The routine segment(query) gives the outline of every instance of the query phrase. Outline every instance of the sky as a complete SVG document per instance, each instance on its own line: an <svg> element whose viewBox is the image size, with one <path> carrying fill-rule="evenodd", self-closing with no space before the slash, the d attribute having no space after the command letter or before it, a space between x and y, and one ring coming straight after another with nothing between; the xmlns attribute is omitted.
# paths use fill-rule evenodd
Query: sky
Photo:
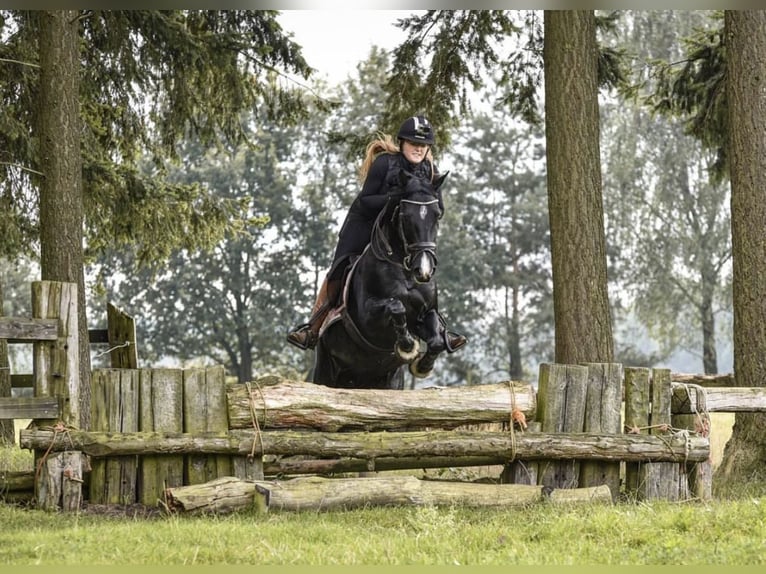
<svg viewBox="0 0 766 574"><path fill-rule="evenodd" d="M354 75L358 63L367 58L372 44L390 51L405 39L405 33L394 25L397 19L412 15L417 10L285 10L280 13L278 20L283 29L294 34L293 40L303 47L303 54L309 65L317 69L316 79L325 78L330 85L342 82L350 75Z"/></svg>

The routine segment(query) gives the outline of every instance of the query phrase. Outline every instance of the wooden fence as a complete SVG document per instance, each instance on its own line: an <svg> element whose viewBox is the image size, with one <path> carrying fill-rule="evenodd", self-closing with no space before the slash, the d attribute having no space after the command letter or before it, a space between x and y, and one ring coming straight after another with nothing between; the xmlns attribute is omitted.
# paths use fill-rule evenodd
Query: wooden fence
<svg viewBox="0 0 766 574"><path fill-rule="evenodd" d="M515 381L478 386L398 391L335 389L267 376L247 385L225 383L222 367L203 369L107 369L94 371L93 420L99 427L89 432L58 428L29 429L21 431L21 446L42 453L84 452L92 460L87 495L91 502L118 504L166 504L190 485L205 485L228 476L255 482L276 476L504 464L503 482L555 489L589 489L606 486L610 499L625 497L678 500L709 497L709 443L706 407L686 383L673 383L667 369L624 368L620 365L541 365L539 391L527 383ZM505 422L505 430L464 430L459 427ZM523 419L540 427L535 433L509 421ZM681 428L671 418L694 411ZM64 466L58 463L49 471L51 483ZM67 507L66 503L52 499L48 505ZM625 411L620 389L625 381Z"/></svg>
<svg viewBox="0 0 766 574"><path fill-rule="evenodd" d="M38 281L32 288L34 317L0 319L0 338L34 344L33 400L23 406L0 403L0 418L12 415L35 419L34 424L21 432L21 447L34 450L38 469L34 489L39 507L77 509L85 496L92 503L155 505L182 499L186 488L213 484L213 494L193 495L214 497L233 486L220 480L248 481L251 498L253 482L263 490L267 477L458 466L504 465L500 481L533 488L532 493L586 489L605 489L610 500L620 497L679 500L710 497L709 412L766 411L766 388L705 387L703 381L675 380L669 370L626 367L618 364L540 365L538 391L527 383L515 381L486 385L401 391L335 389L267 376L245 385L226 383L223 367L200 369L137 369L135 359L112 358L113 368L92 371L92 431L76 430L78 397L76 319L76 285ZM106 340L111 348L135 351L135 327L109 328ZM498 430L464 430L469 425L482 425L495 424ZM29 480L16 477L18 488L28 487ZM309 490L323 491L312 482Z"/></svg>

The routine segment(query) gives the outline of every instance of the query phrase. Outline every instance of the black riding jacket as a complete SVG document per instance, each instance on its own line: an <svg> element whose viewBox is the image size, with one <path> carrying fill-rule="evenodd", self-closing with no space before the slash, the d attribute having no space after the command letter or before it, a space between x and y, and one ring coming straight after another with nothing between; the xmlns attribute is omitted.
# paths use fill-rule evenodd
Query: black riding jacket
<svg viewBox="0 0 766 574"><path fill-rule="evenodd" d="M425 160L418 164L412 164L400 153L383 153L375 159L370 168L360 192L352 203L339 233L339 239L334 256L333 267L343 258L361 253L369 242L375 220L386 204L388 191L397 185L399 170L405 170L414 175L431 180L431 163ZM443 209L441 192L438 191L439 206Z"/></svg>

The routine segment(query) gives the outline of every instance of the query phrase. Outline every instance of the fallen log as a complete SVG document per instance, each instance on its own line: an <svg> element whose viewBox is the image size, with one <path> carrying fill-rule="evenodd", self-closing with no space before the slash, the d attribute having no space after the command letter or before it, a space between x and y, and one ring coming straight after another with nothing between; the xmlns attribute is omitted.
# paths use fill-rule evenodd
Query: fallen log
<svg viewBox="0 0 766 574"><path fill-rule="evenodd" d="M733 373L721 374L707 374L670 373L672 382L695 384L706 387L733 387L737 384Z"/></svg>
<svg viewBox="0 0 766 574"><path fill-rule="evenodd" d="M360 458L371 460L387 458L447 457L451 458L496 456L506 459L599 460L649 462L698 462L709 459L709 438L686 433L670 435L563 433L537 433L473 431L434 431L333 433L304 431L280 431L260 432L237 430L226 433L204 433L196 434L161 432L116 433L69 430L65 434L46 429L28 429L19 431L21 448L52 451L80 450L93 457L133 455L171 454L298 455L308 455L318 458Z"/></svg>
<svg viewBox="0 0 766 574"><path fill-rule="evenodd" d="M224 477L202 484L170 488L166 489L166 500L170 511L197 513L228 513L240 510L254 509L262 512L272 510L295 511L323 511L371 506L396 506L457 505L477 507L515 507L544 502L557 504L580 503L612 503L612 495L607 485L566 490L552 489L542 486L514 484L494 484L423 480L408 476L392 476L390 477L342 478L301 477L285 481L245 481L232 477Z"/></svg>
<svg viewBox="0 0 766 574"><path fill-rule="evenodd" d="M673 393L672 404L672 414L691 414L701 412L766 412L766 387L707 387L690 383L682 383L672 382ZM704 399L694 399L698 393L704 394ZM699 402L704 402L704 407L700 406Z"/></svg>
<svg viewBox="0 0 766 574"><path fill-rule="evenodd" d="M249 384L227 384L227 396L229 408L229 429L250 429L254 427L253 416L261 430L278 429L310 429L323 431L382 430L405 430L431 428L451 429L461 425L478 423L509 422L514 410L521 412L528 421L534 419L536 406L536 393L531 384L518 381L468 386L420 389L408 391L361 389L336 389L312 383L295 381L274 376L264 376Z"/></svg>

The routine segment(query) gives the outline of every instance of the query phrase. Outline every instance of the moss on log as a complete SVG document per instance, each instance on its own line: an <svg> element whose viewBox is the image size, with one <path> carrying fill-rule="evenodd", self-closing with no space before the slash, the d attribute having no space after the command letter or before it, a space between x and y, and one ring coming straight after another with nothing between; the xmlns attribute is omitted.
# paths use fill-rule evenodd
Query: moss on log
<svg viewBox="0 0 766 574"><path fill-rule="evenodd" d="M169 508L174 511L197 513L225 513L241 510L323 511L374 506L460 505L478 507L516 507L545 502L557 504L584 503L612 503L612 496L608 486L572 489L565 492L540 486L512 484L482 484L462 482L431 481L405 476L359 478L338 478L304 477L283 481L245 481L231 477L225 477L203 484L170 488L165 491Z"/></svg>
<svg viewBox="0 0 766 574"><path fill-rule="evenodd" d="M691 462L706 460L709 455L709 442L707 438L686 433L664 436L629 434L547 433L520 433L477 431L436 431L328 433L304 431L278 431L257 433L243 430L226 433L204 433L199 435L155 432L121 433L71 431L56 434L53 430L27 429L20 432L21 448L58 451L76 449L93 456L207 453L212 454L298 455L303 454L321 458L346 457L367 459L409 457L474 457L497 456L506 458L568 460L572 459L644 461Z"/></svg>

